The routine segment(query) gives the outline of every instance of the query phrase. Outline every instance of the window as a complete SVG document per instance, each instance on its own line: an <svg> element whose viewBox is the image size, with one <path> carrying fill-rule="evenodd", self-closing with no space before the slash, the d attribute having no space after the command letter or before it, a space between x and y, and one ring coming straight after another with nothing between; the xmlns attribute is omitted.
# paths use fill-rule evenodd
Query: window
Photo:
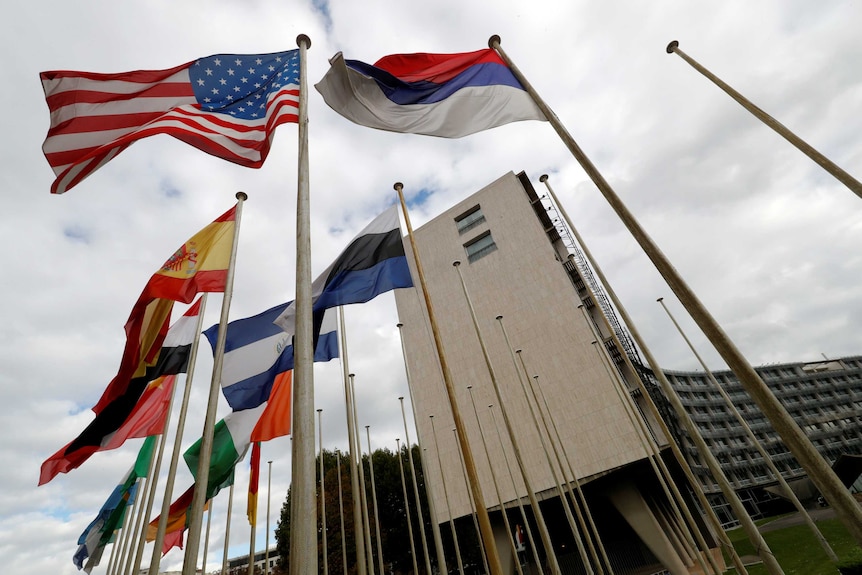
<svg viewBox="0 0 862 575"><path fill-rule="evenodd" d="M454 219L457 226L459 234L463 234L469 230L486 221L480 206L477 205Z"/></svg>
<svg viewBox="0 0 862 575"><path fill-rule="evenodd" d="M490 231L486 231L486 232L464 245L468 258L469 262L474 262L497 249L497 247L491 235Z"/></svg>

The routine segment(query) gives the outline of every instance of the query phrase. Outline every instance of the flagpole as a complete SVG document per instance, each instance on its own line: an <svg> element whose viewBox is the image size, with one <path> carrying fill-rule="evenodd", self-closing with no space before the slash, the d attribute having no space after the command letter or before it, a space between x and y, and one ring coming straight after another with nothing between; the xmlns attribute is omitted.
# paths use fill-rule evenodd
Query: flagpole
<svg viewBox="0 0 862 575"><path fill-rule="evenodd" d="M472 385L468 385L467 389L470 396L471 403L479 431L484 453L488 463L490 473L499 505L502 517L507 534L516 568L518 575L524 575L521 565L514 536L498 483L494 472L492 460L491 460L486 441L472 391Z"/></svg>
<svg viewBox="0 0 862 575"><path fill-rule="evenodd" d="M166 531L171 502L172 501L176 474L182 446L182 442L188 409L200 339L199 335L202 331L202 327L208 294L204 293L200 299L200 305L195 333L197 334L192 343L185 381L184 392L180 408L169 470L167 475L164 493L153 551L149 568L149 572L155 575L159 573L161 557L161 551ZM165 426L167 430L167 421Z"/></svg>
<svg viewBox="0 0 862 575"><path fill-rule="evenodd" d="M478 477L475 461L469 442L456 398L454 385L428 290L404 196L402 183L398 182L393 185L399 198L407 227L417 274L420 280L421 288L443 377L448 400L457 432L460 448L464 458L471 490L476 507L484 544L487 552L491 575L502 575L502 570L494 536Z"/></svg>
<svg viewBox="0 0 862 575"><path fill-rule="evenodd" d="M417 511L426 570L429 575L432 573L423 515L421 508L421 503L412 451L403 400L403 396L399 397L405 433L405 439L411 473L411 479ZM442 573L447 573L441 538L432 497L426 497L429 508L429 512L438 564ZM397 326L399 333L408 387L411 391L410 398L412 414L415 423L416 415L411 384L411 377L402 330L403 324L399 322ZM423 464L423 469L426 469L422 455L420 439L417 435L417 448L419 446L420 460Z"/></svg>
<svg viewBox="0 0 862 575"><path fill-rule="evenodd" d="M403 464L403 458L401 452L400 438L396 438L396 442L399 465L400 476L402 487L408 530L408 536L410 543L411 556L413 567L413 574L419 575L419 572L416 554L412 524L412 520L410 516L410 508L404 471Z"/></svg>
<svg viewBox="0 0 862 575"><path fill-rule="evenodd" d="M463 457L458 449L461 470L468 496L468 500L471 508L471 516L477 536L481 541L481 532L479 528L478 521L476 516L475 505L470 495L469 484L463 462ZM487 574L488 570L487 557L483 546L479 545L479 549L481 554L484 570ZM453 428L452 430L456 440L456 446L457 444L457 430Z"/></svg>
<svg viewBox="0 0 862 575"><path fill-rule="evenodd" d="M439 443L436 433L434 422L434 415L429 415L432 431L432 436L434 437L435 451L437 458L438 466L440 473L440 479L444 494L444 497L453 543L458 569L460 575L465 575L458 539L455 527L448 495L448 491L446 483L444 470L440 454Z"/></svg>
<svg viewBox="0 0 862 575"><path fill-rule="evenodd" d="M149 523L154 503L155 496L161 464L167 439L167 430L176 387L176 381L174 380L169 403L163 429L159 437L158 453L154 453L149 472L150 479L147 486L147 497L140 534L137 543L132 573L139 573L142 561L144 549L146 542L147 527Z"/></svg>
<svg viewBox="0 0 862 575"><path fill-rule="evenodd" d="M634 378L651 413L665 436L680 467L686 476L691 488L712 525L719 542L730 556L738 573L742 575L746 575L747 571L736 550L725 533L715 512L704 494L702 486L695 476L685 456L676 442L672 440L673 435L640 377ZM580 247L587 261L595 272L628 329L631 336L644 355L656 378L667 395L673 393L670 383L646 344L633 321L586 244L577 229L573 224L565 208L559 201L546 175L539 177L546 186L553 202L558 208L565 221ZM627 354L622 355L632 373L638 372ZM619 349L624 349L614 330L607 327ZM663 458L658 459L667 476L671 476L663 463ZM676 494L679 491L675 483L671 481L670 486ZM604 322L609 321L603 313ZM681 499L681 494L676 496Z"/></svg>
<svg viewBox="0 0 862 575"><path fill-rule="evenodd" d="M306 53L311 44L309 37L301 33L297 38L300 54L300 88L298 118L298 169L296 231L296 326L294 340L295 365L294 370L292 435L293 439L291 517L303 519L292 524L290 540L290 575L304 575L318 572L315 468L313 361L313 338L310 218L307 96L307 74Z"/></svg>
<svg viewBox="0 0 862 575"><path fill-rule="evenodd" d="M601 174L583 152L554 113L541 98L500 47L500 36L490 37L489 46L496 50L534 100L575 158L584 169L661 274L674 293L735 374L818 489L830 504L857 544L862 545L862 509L838 477L747 360L641 226Z"/></svg>
<svg viewBox="0 0 862 575"><path fill-rule="evenodd" d="M349 444L348 453L352 498L357 575L367 575L367 567L362 524L361 495L357 473L357 453L356 426L354 420L350 388L350 379L346 338L346 328L343 307L339 307L339 327L341 355L343 372L343 382L345 397L346 418Z"/></svg>
<svg viewBox="0 0 862 575"><path fill-rule="evenodd" d="M338 484L339 506L340 529L341 535L342 561L344 575L348 575L347 560L346 538L344 520L343 497L343 492L341 474L341 452L336 448L337 466L337 478Z"/></svg>
<svg viewBox="0 0 862 575"><path fill-rule="evenodd" d="M125 562L134 522L134 514L136 509L139 496L139 490L141 481L140 478L136 480L135 500L129 506L127 503L124 513L120 554L113 567L115 575L120 571Z"/></svg>
<svg viewBox="0 0 862 575"><path fill-rule="evenodd" d="M208 549L210 537L210 531L212 515L212 503L211 501L207 511L207 518L204 541L202 563L201 562L202 568L201 569L202 573L206 573L206 565L207 561Z"/></svg>
<svg viewBox="0 0 862 575"><path fill-rule="evenodd" d="M548 529L530 481L526 466L523 460L516 436L503 401L501 390L484 341L470 296L460 270L460 262L456 261L452 263L456 270L469 311L472 322L498 403L520 472L521 473L543 544L545 548L552 574L561 575L561 570L553 546Z"/></svg>
<svg viewBox="0 0 862 575"><path fill-rule="evenodd" d="M323 571L323 575L328 575L328 555L327 546L326 523L325 504L324 457L322 427L322 408L317 409L318 419L318 429L320 449L319 454L320 486L320 505L321 523L322 527L321 531L322 545Z"/></svg>
<svg viewBox="0 0 862 575"><path fill-rule="evenodd" d="M717 77L680 49L678 41L671 41L665 50L669 54L675 53L695 69L712 82L753 115L797 148L858 196L862 198L862 183L834 163L774 118L747 99L734 89Z"/></svg>
<svg viewBox="0 0 862 575"><path fill-rule="evenodd" d="M231 482L229 489L227 514L224 544L221 575L227 575L228 559L228 553L230 537L230 528L232 512L232 507L234 491L234 482Z"/></svg>
<svg viewBox="0 0 862 575"><path fill-rule="evenodd" d="M271 473L273 460L268 460L268 477L267 502L266 538L265 541L266 546L265 551L265 575L269 575L269 544L270 522L271 485Z"/></svg>
<svg viewBox="0 0 862 575"><path fill-rule="evenodd" d="M206 501L215 423L223 364L224 350L227 333L227 328L235 271L235 265L243 204L248 195L243 192L236 192L237 199L234 234L224 292L217 341L214 357L214 363L202 436L199 461L189 518L189 526L183 565L182 575L195 575L196 571L202 524L203 509Z"/></svg>
<svg viewBox="0 0 862 575"><path fill-rule="evenodd" d="M577 502L568 483L560 479L549 452L545 436L542 432L533 404L530 400L524 379L518 365L513 348L502 320L502 316L497 315L496 319L501 328L523 394L547 462L557 490L564 513L568 522L586 572L590 575L594 572L590 561L591 557L600 575L605 575ZM566 493L568 495L578 520L577 525L567 502ZM556 448L546 427L547 438L551 443L556 454ZM583 544L585 539L589 547L589 557ZM557 458L560 471L565 476L562 465ZM524 376L527 377L526 368L524 368ZM460 275L460 265L456 266Z"/></svg>
<svg viewBox="0 0 862 575"><path fill-rule="evenodd" d="M134 501L139 504L137 511L138 515L135 519L135 529L130 533L129 552L126 562L124 573L132 573L132 567L135 563L136 552L138 549L138 537L146 541L146 536L141 527L144 522L144 512L147 508L146 501L148 495L152 490L152 486L154 482L151 478L153 474L153 463L156 458L156 453L157 449L153 449L153 451L150 455L150 461L147 467L147 474L140 479L143 483L143 488L139 489ZM157 441L161 444L165 440L165 435L163 432Z"/></svg>
<svg viewBox="0 0 862 575"><path fill-rule="evenodd" d="M380 575L385 575L384 565L382 553L382 545L380 531L380 524L377 499L375 479L374 475L373 456L370 437L370 425L365 425L369 452L369 469L370 473L372 498L375 521L376 544L378 556L378 566Z"/></svg>
<svg viewBox="0 0 862 575"><path fill-rule="evenodd" d="M753 447L755 447L778 482L782 490L791 501L825 552L834 563L840 560L794 492L788 484L770 456L756 436L747 422L736 407L727 393L709 369L673 315L663 301L663 297L657 299L660 304L700 364L711 383L721 396L730 411L738 421Z"/></svg>
<svg viewBox="0 0 862 575"><path fill-rule="evenodd" d="M514 474L503 439L496 416L493 410L493 404L489 404L488 409L491 414L492 420L504 459L515 497L521 516L530 546L531 550L537 569L542 570L542 566L538 552L538 547L528 520L527 515L520 496L518 496L518 489Z"/></svg>
<svg viewBox="0 0 862 575"><path fill-rule="evenodd" d="M132 518L134 501L131 509L127 506L124 514L119 537L115 537L115 541L116 553L112 552L112 557L107 570L107 575L114 575L123 560L128 539L128 535Z"/></svg>
<svg viewBox="0 0 862 575"><path fill-rule="evenodd" d="M372 546L369 513L369 508L367 496L367 485L365 480L364 465L362 456L361 441L359 437L359 429L357 408L356 403L354 382L355 374L349 374L349 383L351 403L353 412L353 420L355 427L356 450L358 462L358 469L360 488L360 499L364 530L364 542L366 550L366 558L369 575L374 575L373 547Z"/></svg>

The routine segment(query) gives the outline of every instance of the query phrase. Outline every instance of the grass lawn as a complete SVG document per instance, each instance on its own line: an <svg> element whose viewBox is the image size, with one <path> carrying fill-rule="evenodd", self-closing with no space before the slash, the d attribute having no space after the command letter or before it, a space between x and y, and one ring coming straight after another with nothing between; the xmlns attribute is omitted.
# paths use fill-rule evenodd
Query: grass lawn
<svg viewBox="0 0 862 575"><path fill-rule="evenodd" d="M765 533L763 537L776 557L786 575L837 575L838 571L806 525L798 525L775 531ZM838 556L843 559L849 553L858 548L846 530L836 518L817 522L817 525ZM741 527L727 532L728 536L740 556L755 555L754 549ZM749 575L768 575L762 564L747 566ZM776 518L756 522L760 526ZM729 575L738 573L732 568L725 573ZM728 558L727 563L732 565Z"/></svg>

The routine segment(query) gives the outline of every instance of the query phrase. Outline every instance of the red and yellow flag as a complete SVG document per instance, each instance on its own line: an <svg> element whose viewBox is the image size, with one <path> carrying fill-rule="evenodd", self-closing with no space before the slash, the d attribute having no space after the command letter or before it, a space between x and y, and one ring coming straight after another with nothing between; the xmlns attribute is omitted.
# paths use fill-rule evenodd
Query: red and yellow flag
<svg viewBox="0 0 862 575"><path fill-rule="evenodd" d="M206 292L224 292L234 237L236 205L191 238L165 262L161 269L151 277L135 305L125 326L126 344L118 373L108 386L93 410L97 415L114 399L125 392L132 378L144 376L148 367L156 363L169 323L174 302L191 303L197 293Z"/></svg>
<svg viewBox="0 0 862 575"><path fill-rule="evenodd" d="M258 504L258 494L260 463L260 450L261 446L260 442L254 442L250 462L250 471L249 488L247 508L247 513L250 525L252 526L256 525L256 521Z"/></svg>

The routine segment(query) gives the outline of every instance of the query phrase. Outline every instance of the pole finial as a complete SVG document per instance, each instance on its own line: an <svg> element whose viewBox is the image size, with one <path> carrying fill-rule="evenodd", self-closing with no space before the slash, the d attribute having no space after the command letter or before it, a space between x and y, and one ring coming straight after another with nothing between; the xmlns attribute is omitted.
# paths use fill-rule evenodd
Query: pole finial
<svg viewBox="0 0 862 575"><path fill-rule="evenodd" d="M393 187L396 191L399 191L403 189L403 183L399 182L395 182L395 183Z"/></svg>
<svg viewBox="0 0 862 575"><path fill-rule="evenodd" d="M349 374L348 375L349 378L354 378L355 376L355 374L351 373Z"/></svg>
<svg viewBox="0 0 862 575"><path fill-rule="evenodd" d="M403 396L399 396L398 399L399 401L403 401L404 397Z"/></svg>
<svg viewBox="0 0 862 575"><path fill-rule="evenodd" d="M667 45L666 50L668 54L672 54L678 46L679 42L675 40L673 41L672 41Z"/></svg>
<svg viewBox="0 0 862 575"><path fill-rule="evenodd" d="M495 49L500 45L501 41L501 40L500 36L495 34L496 35L492 35L489 39L488 44L490 48Z"/></svg>
<svg viewBox="0 0 862 575"><path fill-rule="evenodd" d="M461 261L459 260L455 260L452 265L455 267L459 267L461 265Z"/></svg>
<svg viewBox="0 0 862 575"><path fill-rule="evenodd" d="M495 319L499 321L503 319L503 316L501 315L497 315Z"/></svg>
<svg viewBox="0 0 862 575"><path fill-rule="evenodd" d="M396 327L400 329L401 328L403 327L403 323L400 322L396 324Z"/></svg>
<svg viewBox="0 0 862 575"><path fill-rule="evenodd" d="M303 44L306 49L310 48L311 44L311 40L307 35L303 34L299 34L296 39L297 47L303 47Z"/></svg>
<svg viewBox="0 0 862 575"><path fill-rule="evenodd" d="M472 389L472 385L470 385L466 386L467 389L470 390Z"/></svg>
<svg viewBox="0 0 862 575"><path fill-rule="evenodd" d="M520 349L518 349L516 350L515 351L516 354L521 354L522 352L522 350Z"/></svg>
<svg viewBox="0 0 862 575"><path fill-rule="evenodd" d="M662 302L663 301L663 297L658 297L656 301L658 302Z"/></svg>
<svg viewBox="0 0 862 575"><path fill-rule="evenodd" d="M241 191L238 191L235 195L236 199L240 201L245 201L249 198L248 197L246 193Z"/></svg>
<svg viewBox="0 0 862 575"><path fill-rule="evenodd" d="M539 181L543 183L547 181L549 177L547 174L544 174L540 176Z"/></svg>
<svg viewBox="0 0 862 575"><path fill-rule="evenodd" d="M322 408L318 408L316 411L319 413L323 411L323 409Z"/></svg>

